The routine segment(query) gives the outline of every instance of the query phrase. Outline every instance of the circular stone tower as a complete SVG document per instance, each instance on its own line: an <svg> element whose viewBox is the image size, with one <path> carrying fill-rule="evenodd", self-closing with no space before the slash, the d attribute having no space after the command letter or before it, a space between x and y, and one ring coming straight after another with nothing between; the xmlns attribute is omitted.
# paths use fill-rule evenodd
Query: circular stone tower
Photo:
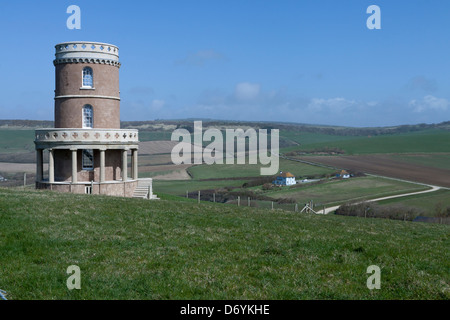
<svg viewBox="0 0 450 320"><path fill-rule="evenodd" d="M56 57L54 61L55 71L55 101L54 112L55 128L36 130L35 141L37 157L36 187L74 193L102 194L131 197L137 186L138 180L138 130L120 130L119 52L118 47L106 43L88 42L64 42L56 45ZM48 174L44 174L43 154L48 149ZM131 153L131 170L128 170L128 158Z"/></svg>

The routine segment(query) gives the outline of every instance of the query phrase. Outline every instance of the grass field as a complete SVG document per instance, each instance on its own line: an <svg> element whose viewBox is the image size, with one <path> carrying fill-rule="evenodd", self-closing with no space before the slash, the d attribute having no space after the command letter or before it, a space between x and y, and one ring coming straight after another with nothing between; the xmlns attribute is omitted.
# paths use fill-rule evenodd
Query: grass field
<svg viewBox="0 0 450 320"><path fill-rule="evenodd" d="M357 178L330 181L326 183L307 186L299 188L293 188L285 187L280 190L270 191L265 194L276 199L281 198L285 198L292 199L299 203L305 203L312 199L317 203L325 205L335 205L349 200L356 201L361 201L365 199L371 199L384 196L403 193L419 191L429 189L426 187L394 180L375 177L361 177Z"/></svg>
<svg viewBox="0 0 450 320"><path fill-rule="evenodd" d="M260 177L260 167L268 167L268 165L261 166L260 164L248 164L248 160L246 164L239 164L229 165L225 164L219 165L215 164L211 165L194 166L188 169L194 179L229 178L234 177ZM332 174L334 171L330 169L308 165L287 160L280 158L279 163L279 171L290 172L299 178L302 177L326 174Z"/></svg>
<svg viewBox="0 0 450 320"><path fill-rule="evenodd" d="M196 192L200 190L204 190L217 189L229 187L239 187L243 185L248 180L208 180L204 181L192 180L153 180L153 187L156 193L159 192L173 195L177 195L184 196L186 193L186 191L191 192Z"/></svg>
<svg viewBox="0 0 450 320"><path fill-rule="evenodd" d="M418 208L424 210L427 214L427 216L433 216L437 214L437 209L445 209L450 206L450 190L442 189L429 194L425 193L425 194L411 196L400 199L393 199L381 201L380 204L385 205L395 204L400 203L406 206Z"/></svg>
<svg viewBox="0 0 450 320"><path fill-rule="evenodd" d="M192 201L161 200L149 202L145 200L0 189L0 257L1 267L0 288L7 291L10 299L288 299L450 299L448 247L450 243L448 226L377 219L367 219L329 215L318 216L205 203L198 205ZM81 289L69 291L66 286L67 268L72 265L80 266L81 273ZM368 275L365 270L373 264L381 268L381 290L369 290L366 286Z"/></svg>
<svg viewBox="0 0 450 320"><path fill-rule="evenodd" d="M0 147L1 153L20 153L34 150L34 130L0 129Z"/></svg>
<svg viewBox="0 0 450 320"><path fill-rule="evenodd" d="M295 134L290 133L286 134L299 143L301 147L291 147L283 149L284 152L295 150L306 150L321 149L327 147L333 147L342 149L348 154L362 154L385 153L406 153L421 152L425 153L446 152L450 152L450 131L437 129L430 129L421 131L400 134L373 136L346 136L320 135L308 133L308 134L295 133Z"/></svg>

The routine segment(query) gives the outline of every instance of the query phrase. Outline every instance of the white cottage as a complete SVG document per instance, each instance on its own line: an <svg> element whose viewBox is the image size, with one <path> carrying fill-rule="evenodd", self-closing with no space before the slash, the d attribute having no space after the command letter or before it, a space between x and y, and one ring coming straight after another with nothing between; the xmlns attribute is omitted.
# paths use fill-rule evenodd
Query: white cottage
<svg viewBox="0 0 450 320"><path fill-rule="evenodd" d="M289 172L280 172L280 173L273 182L273 184L278 185L287 185L285 186L295 185L296 183L295 176L293 175Z"/></svg>

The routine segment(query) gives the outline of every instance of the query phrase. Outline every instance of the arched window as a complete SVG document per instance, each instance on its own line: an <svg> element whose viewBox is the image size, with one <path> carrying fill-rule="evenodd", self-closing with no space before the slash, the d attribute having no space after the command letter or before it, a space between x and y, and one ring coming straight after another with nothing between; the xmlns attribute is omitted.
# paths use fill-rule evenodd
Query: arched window
<svg viewBox="0 0 450 320"><path fill-rule="evenodd" d="M83 122L82 124L83 128L93 128L93 107L90 105L85 105L83 108Z"/></svg>
<svg viewBox="0 0 450 320"><path fill-rule="evenodd" d="M88 67L85 67L83 70L83 76L82 87L87 88L93 88L93 72L92 68Z"/></svg>

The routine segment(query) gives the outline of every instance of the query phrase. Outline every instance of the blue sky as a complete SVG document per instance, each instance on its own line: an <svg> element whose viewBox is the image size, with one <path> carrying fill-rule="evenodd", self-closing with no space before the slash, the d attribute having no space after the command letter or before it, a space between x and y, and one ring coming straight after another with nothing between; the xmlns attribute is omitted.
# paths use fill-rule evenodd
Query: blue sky
<svg viewBox="0 0 450 320"><path fill-rule="evenodd" d="M80 0L12 1L0 0L0 119L53 120L54 74L54 45L61 42L82 40L112 43L120 47L121 120L143 120L189 118L204 118L258 121L280 121L317 124L356 126L383 126L420 123L434 123L450 120L450 2L446 0L419 1L343 0L290 1L242 0L88 1ZM381 30L368 30L366 8L373 3L381 8ZM68 5L78 5L81 9L81 30L69 30L66 26Z"/></svg>

